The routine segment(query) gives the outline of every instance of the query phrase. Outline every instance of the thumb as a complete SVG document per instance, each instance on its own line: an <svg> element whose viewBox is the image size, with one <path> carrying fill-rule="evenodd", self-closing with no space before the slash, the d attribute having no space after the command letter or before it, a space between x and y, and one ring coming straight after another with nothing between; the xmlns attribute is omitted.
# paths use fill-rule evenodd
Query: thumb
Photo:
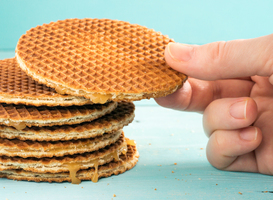
<svg viewBox="0 0 273 200"><path fill-rule="evenodd" d="M216 42L203 45L187 45L176 43L169 43L165 50L165 58L167 63L174 69L195 78L206 80L212 80L245 77L256 75L263 76L271 76L273 72L273 34L265 36L252 39L236 40L225 42ZM273 76L272 81L273 83Z"/></svg>

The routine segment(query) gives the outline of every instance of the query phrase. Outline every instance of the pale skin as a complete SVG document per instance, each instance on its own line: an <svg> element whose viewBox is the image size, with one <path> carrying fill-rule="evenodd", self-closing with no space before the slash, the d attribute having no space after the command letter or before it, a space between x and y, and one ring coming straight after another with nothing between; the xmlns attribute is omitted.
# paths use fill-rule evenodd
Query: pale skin
<svg viewBox="0 0 273 200"><path fill-rule="evenodd" d="M218 42L202 45L185 45L176 43L172 43L167 46L165 50L165 58L167 63L174 69L188 75L189 79L180 90L166 97L156 99L157 103L162 106L183 111L191 111L203 113L203 123L204 131L209 138L206 150L208 161L215 167L222 170L255 172L265 174L273 175L273 62L273 34L257 38L244 40L236 40L225 42Z"/></svg>

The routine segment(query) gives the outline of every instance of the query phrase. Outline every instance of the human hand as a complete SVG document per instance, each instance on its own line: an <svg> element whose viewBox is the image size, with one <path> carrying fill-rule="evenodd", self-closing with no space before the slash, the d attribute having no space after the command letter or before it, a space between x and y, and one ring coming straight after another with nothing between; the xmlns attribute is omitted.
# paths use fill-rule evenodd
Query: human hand
<svg viewBox="0 0 273 200"><path fill-rule="evenodd" d="M167 63L174 69L189 75L189 79L180 90L166 97L156 99L157 103L162 106L174 109L188 111L193 111L203 113L203 122L204 130L209 138L207 149L207 157L209 162L215 167L223 170L256 172L273 175L273 75L273 34L259 38L244 40L237 40L225 42L217 42L199 46L197 45L185 45L174 43L169 44L165 50L165 58Z"/></svg>

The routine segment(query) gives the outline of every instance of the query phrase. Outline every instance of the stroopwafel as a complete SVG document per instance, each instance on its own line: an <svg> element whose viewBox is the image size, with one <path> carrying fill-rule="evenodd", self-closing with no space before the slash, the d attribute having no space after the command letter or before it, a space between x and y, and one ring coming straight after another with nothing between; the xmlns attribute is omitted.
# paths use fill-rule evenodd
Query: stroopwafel
<svg viewBox="0 0 273 200"><path fill-rule="evenodd" d="M98 178L111 176L111 175L123 173L128 170L134 167L138 160L139 155L137 150L135 146L127 145L127 152L125 155L121 155L119 161L113 161L98 167L98 169L92 168L83 170L79 170L76 175L76 178L80 180L92 180L96 182ZM5 178L17 180L23 180L41 182L39 181L54 182L62 182L67 181L72 182L71 177L68 172L56 173L43 173L31 172L23 170L4 170L0 172L0 177ZM94 179L94 174L96 176Z"/></svg>
<svg viewBox="0 0 273 200"><path fill-rule="evenodd" d="M96 104L77 106L71 106L65 107L59 106L53 107L41 106L39 107L22 105L8 104L0 103L0 124L8 126L12 126L19 130L24 129L27 125L28 127L37 126L49 126L71 124L75 124L96 119L114 110L117 106L118 102L109 102L105 104Z"/></svg>
<svg viewBox="0 0 273 200"><path fill-rule="evenodd" d="M113 133L109 133L93 138L83 139L77 140L59 141L55 141L51 142L43 141L38 142L38 141L25 140L25 141L14 139L10 140L8 139L4 139L0 138L0 156L10 156L8 157L18 156L23 158L32 157L38 158L47 157L60 157L66 155L70 155L77 154L94 151L100 149L117 141L120 137L124 137L122 130L120 130Z"/></svg>
<svg viewBox="0 0 273 200"><path fill-rule="evenodd" d="M27 127L22 130L18 130L12 127L0 125L0 138L15 139L25 140L48 141L55 141L72 140L90 138L102 135L105 133L116 131L123 128L126 125L133 121L134 117L134 104L130 102L119 102L117 108L111 112L95 120L78 124L55 126L31 127Z"/></svg>
<svg viewBox="0 0 273 200"><path fill-rule="evenodd" d="M125 154L127 151L127 144L125 141L124 137L120 137L119 140L114 143L96 151L88 152L80 154L76 154L59 157L55 157L47 158L49 157L36 158L32 157L24 158L16 156L17 157L0 156L0 171L14 169L21 169L27 171L42 173L48 173L68 172L71 165L78 165L78 169L86 169L92 167L96 165L102 165L111 161L114 159L118 160L121 153Z"/></svg>
<svg viewBox="0 0 273 200"><path fill-rule="evenodd" d="M58 94L55 90L44 85L40 84L33 80L24 72L19 67L15 58L0 60L0 103L17 104L31 105L38 106L63 106L78 105L91 104L92 102L88 99L81 97L74 96L68 95L64 95Z"/></svg>
<svg viewBox="0 0 273 200"><path fill-rule="evenodd" d="M16 58L21 69L38 82L53 88L59 93L85 97L96 103L104 103L110 100L119 101L130 101L165 96L179 89L183 84L187 77L185 75L174 70L166 64L164 57L164 51L165 47L168 43L174 41L160 33L142 26L121 21L105 19L66 19L36 27L31 29L25 34L20 37L16 49Z"/></svg>

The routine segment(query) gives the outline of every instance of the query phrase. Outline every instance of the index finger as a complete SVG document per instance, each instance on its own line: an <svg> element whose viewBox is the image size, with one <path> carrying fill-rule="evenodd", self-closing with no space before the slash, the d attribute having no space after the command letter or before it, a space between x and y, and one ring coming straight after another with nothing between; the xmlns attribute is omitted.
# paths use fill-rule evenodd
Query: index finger
<svg viewBox="0 0 273 200"><path fill-rule="evenodd" d="M237 79L220 80L214 81L208 81L200 80L193 78L189 77L187 82L184 83L183 87L174 93L165 97L155 99L158 104L164 107L175 109L175 110L192 111L203 113L206 107L213 101L220 98L246 97L250 96L250 92L252 87L254 83L247 78Z"/></svg>
<svg viewBox="0 0 273 200"><path fill-rule="evenodd" d="M271 76L273 72L273 56L272 52L273 46L273 34L253 39L235 40L224 42L216 42L203 45L185 45L177 43L169 43L165 50L165 59L169 66L176 70L186 74L192 77L204 80L215 80L231 78L236 78L244 76L250 77L255 75L264 76Z"/></svg>

